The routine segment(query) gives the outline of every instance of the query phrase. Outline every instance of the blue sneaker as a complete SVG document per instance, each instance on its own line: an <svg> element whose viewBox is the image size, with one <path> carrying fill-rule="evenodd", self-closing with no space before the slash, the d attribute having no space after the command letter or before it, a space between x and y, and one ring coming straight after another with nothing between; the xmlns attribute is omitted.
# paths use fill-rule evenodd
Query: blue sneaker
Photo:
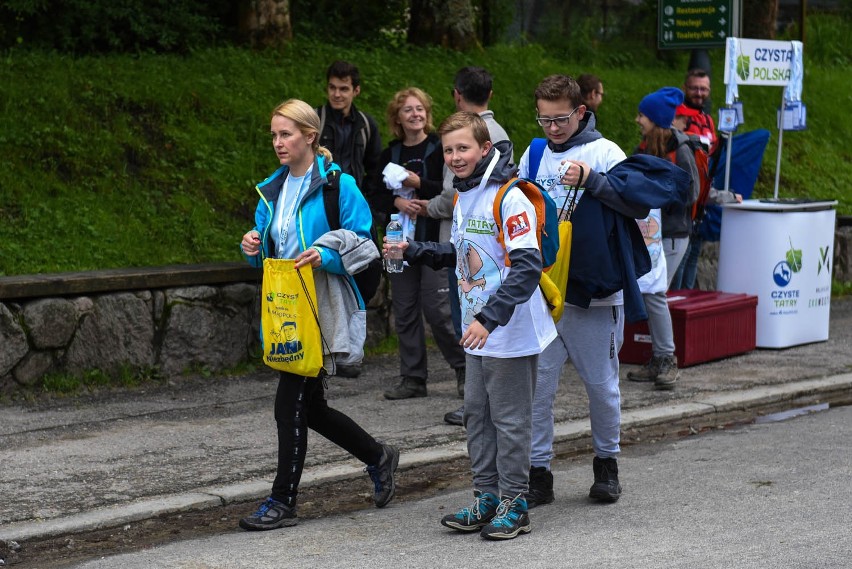
<svg viewBox="0 0 852 569"><path fill-rule="evenodd" d="M500 502L496 495L492 493L475 490L474 493L475 498L474 502L470 507L466 507L453 514L446 515L441 520L441 524L452 529L464 532L468 532L479 531L482 527L487 525L496 514Z"/></svg>
<svg viewBox="0 0 852 569"><path fill-rule="evenodd" d="M240 520L239 525L242 529L255 531L264 530L268 530L298 525L298 522L295 507L291 507L270 497L264 501L256 512L249 516Z"/></svg>
<svg viewBox="0 0 852 569"><path fill-rule="evenodd" d="M391 501L395 494L395 481L394 476L398 466L400 453L398 449L390 445L382 444L383 452L378 465L367 466L365 470L369 475L374 484L374 503L377 508L381 508L387 505Z"/></svg>
<svg viewBox="0 0 852 569"><path fill-rule="evenodd" d="M490 522L482 528L481 533L483 538L491 540L513 539L521 533L529 533L531 529L526 500L520 494L514 498L503 496L496 513Z"/></svg>

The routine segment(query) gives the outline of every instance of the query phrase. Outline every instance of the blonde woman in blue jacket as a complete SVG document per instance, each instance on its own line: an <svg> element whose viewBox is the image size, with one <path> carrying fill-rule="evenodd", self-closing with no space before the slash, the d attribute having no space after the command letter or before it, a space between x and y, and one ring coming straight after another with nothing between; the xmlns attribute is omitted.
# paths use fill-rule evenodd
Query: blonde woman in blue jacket
<svg viewBox="0 0 852 569"><path fill-rule="evenodd" d="M250 264L261 267L265 257L295 259L297 267L310 265L315 272L321 326L324 335L346 337L351 313L340 299L347 290L362 309L363 302L338 250L329 245L339 241L372 242L370 238L371 213L352 176L340 173L328 150L319 145L319 117L311 106L300 100L291 99L276 107L271 116L272 145L282 166L256 187L260 197L255 216L255 227L242 237L241 248ZM398 464L399 452L392 446L378 442L346 415L329 407L324 394L324 371L317 377L303 377L281 371L275 401L275 414L278 438L278 466L270 497L264 501L256 512L240 521L240 527L249 530L266 530L295 525L298 521L296 510L298 487L305 461L308 428L314 430L364 462L374 485L374 502L377 507L384 507L395 494L394 472ZM341 230L331 231L323 200L323 189L330 173L335 171L340 175L339 210ZM347 349L332 346L330 351L339 353ZM327 296L329 290L338 291L321 300L322 290Z"/></svg>

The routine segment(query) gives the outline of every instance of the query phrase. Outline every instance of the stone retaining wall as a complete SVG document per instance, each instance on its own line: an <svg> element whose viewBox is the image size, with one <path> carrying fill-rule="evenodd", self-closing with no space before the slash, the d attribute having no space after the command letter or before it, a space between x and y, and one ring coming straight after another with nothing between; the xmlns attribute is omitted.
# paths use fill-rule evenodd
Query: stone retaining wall
<svg viewBox="0 0 852 569"><path fill-rule="evenodd" d="M79 273L70 278L55 278L52 288L44 284L48 277L14 277L0 278L0 393L37 384L46 373L65 373L80 375L92 370L99 370L114 376L128 371L132 373L154 369L167 376L193 369L223 370L259 356L258 333L259 319L257 278L244 278L227 264L209 267L182 269L185 282L201 281L208 275L220 282L190 286L153 287L152 282L179 283L174 273L182 271L164 267L146 274L139 270L130 276L107 272L102 279ZM367 346L375 345L392 333L389 303L383 287L369 305ZM840 225L835 232L834 279L843 282L852 282L852 226ZM698 289L715 290L718 261L718 243L705 243L699 263ZM131 280L147 284L143 287L125 285L129 290L106 290ZM26 297L24 290L38 291L38 297ZM78 293L70 297L50 290ZM244 282L221 282L238 278Z"/></svg>
<svg viewBox="0 0 852 569"><path fill-rule="evenodd" d="M0 392L10 392L19 387L36 385L47 373L64 373L80 376L92 370L99 370L115 378L124 373L143 373L155 370L166 377L194 369L223 370L249 360L258 361L260 350L258 339L259 319L259 282L235 282L209 285L110 292L64 297L58 296L0 301ZM389 334L387 301L380 292L373 300L368 311L368 345L375 345Z"/></svg>

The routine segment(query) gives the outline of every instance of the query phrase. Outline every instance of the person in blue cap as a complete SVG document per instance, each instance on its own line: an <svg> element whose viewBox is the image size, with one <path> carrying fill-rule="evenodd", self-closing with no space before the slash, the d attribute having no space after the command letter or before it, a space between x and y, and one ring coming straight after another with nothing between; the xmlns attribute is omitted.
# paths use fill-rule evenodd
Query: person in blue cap
<svg viewBox="0 0 852 569"><path fill-rule="evenodd" d="M688 143L689 137L672 126L676 108L683 103L684 95L680 89L673 87L664 87L642 98L638 106L638 113L635 120L641 129L642 139L636 152L648 154L670 160L693 177L687 202L671 204L661 210L661 234L666 270L666 288L651 294L643 294L649 317L648 321L652 342L653 356L640 370L628 372L627 377L631 381L654 382L657 389L672 390L679 376L670 316L665 293L687 249L692 228L691 206L698 197L700 189L700 179L693 152Z"/></svg>

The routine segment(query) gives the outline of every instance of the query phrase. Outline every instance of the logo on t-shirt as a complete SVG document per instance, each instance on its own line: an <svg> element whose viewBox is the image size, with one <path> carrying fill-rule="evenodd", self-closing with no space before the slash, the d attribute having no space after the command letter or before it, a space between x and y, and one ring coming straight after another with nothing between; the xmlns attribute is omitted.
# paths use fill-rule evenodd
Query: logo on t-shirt
<svg viewBox="0 0 852 569"><path fill-rule="evenodd" d="M509 240L512 240L529 232L531 228L526 211L519 214L508 218L506 222Z"/></svg>

